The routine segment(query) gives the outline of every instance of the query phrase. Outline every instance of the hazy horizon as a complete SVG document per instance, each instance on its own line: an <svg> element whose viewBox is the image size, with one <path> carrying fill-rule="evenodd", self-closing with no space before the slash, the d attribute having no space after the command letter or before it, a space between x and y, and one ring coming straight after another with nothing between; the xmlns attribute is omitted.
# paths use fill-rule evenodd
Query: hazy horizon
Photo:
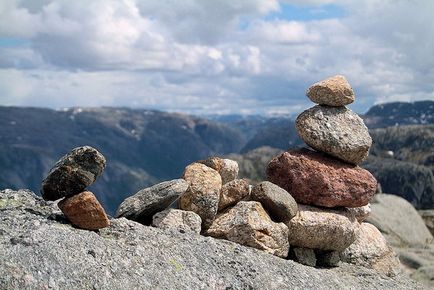
<svg viewBox="0 0 434 290"><path fill-rule="evenodd" d="M308 85L335 74L344 74L354 89L357 101L348 107L359 113L364 113L374 104L401 101L434 100L434 17L434 1L380 0L351 1L341 0L278 1L274 0L204 1L148 1L138 0L104 1L3 0L0 4L0 106L40 107L58 109L65 107L124 107L186 113L195 115L230 114L253 115L293 115L312 105L305 95Z"/></svg>

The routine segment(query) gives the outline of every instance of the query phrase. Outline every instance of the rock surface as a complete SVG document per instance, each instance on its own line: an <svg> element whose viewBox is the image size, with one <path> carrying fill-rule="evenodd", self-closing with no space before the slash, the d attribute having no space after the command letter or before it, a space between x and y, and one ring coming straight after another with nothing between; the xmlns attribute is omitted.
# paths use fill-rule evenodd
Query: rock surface
<svg viewBox="0 0 434 290"><path fill-rule="evenodd" d="M288 228L282 223L276 223L272 221L260 203L252 201L241 201L234 207L218 216L206 232L207 235L217 238L222 238L244 245L263 250L271 254L282 257L287 257L289 248L288 239Z"/></svg>
<svg viewBox="0 0 434 290"><path fill-rule="evenodd" d="M355 98L353 90L348 82L344 76L340 75L336 75L314 84L307 90L306 94L312 102L322 105L335 106L344 106L350 104L354 102Z"/></svg>
<svg viewBox="0 0 434 290"><path fill-rule="evenodd" d="M340 253L336 251L316 251L317 264L318 266L327 267L337 267L341 261L340 257Z"/></svg>
<svg viewBox="0 0 434 290"><path fill-rule="evenodd" d="M194 163L186 167L183 177L189 184L187 191L179 198L179 207L184 210L196 212L201 217L203 226L204 228L208 228L214 219L217 213L220 196L220 192L222 185L222 180L220 174L215 170L201 163Z"/></svg>
<svg viewBox="0 0 434 290"><path fill-rule="evenodd" d="M397 275L400 271L400 264L399 260L391 247L387 244L386 240L377 228L371 224L367 223L362 223L358 232L356 241L341 253L341 259L346 262L371 268L383 274L390 276Z"/></svg>
<svg viewBox="0 0 434 290"><path fill-rule="evenodd" d="M331 251L342 251L356 240L356 234L359 228L359 224L353 215L345 209L328 209L299 204L299 209L298 214L287 223L289 230L289 242L291 246Z"/></svg>
<svg viewBox="0 0 434 290"><path fill-rule="evenodd" d="M313 249L305 248L291 248L291 255L294 260L304 265L315 267L317 262L316 256L314 251Z"/></svg>
<svg viewBox="0 0 434 290"><path fill-rule="evenodd" d="M196 213L189 211L185 211L177 209L168 209L158 213L153 216L152 225L159 228L166 229L175 229L182 232L193 232L199 234L201 231L201 225L202 221L200 217Z"/></svg>
<svg viewBox="0 0 434 290"><path fill-rule="evenodd" d="M361 163L368 155L369 150L372 144L372 140L370 136L367 128L360 117L349 109L344 107L330 107L317 105L301 113L296 120L296 128L300 137L306 144L319 151L327 153L346 162L357 165Z"/></svg>
<svg viewBox="0 0 434 290"><path fill-rule="evenodd" d="M424 222L412 205L409 202L402 198L394 195L383 194L376 195L371 204L372 211L370 216L365 221L375 225L383 234L391 246L406 247L410 246L415 247L422 247L431 242L433 237L426 227Z"/></svg>
<svg viewBox="0 0 434 290"><path fill-rule="evenodd" d="M85 146L81 147L77 147L61 158L53 167L43 181L41 192L44 199L49 200L56 200L66 196L77 194L83 191L87 187L91 185L102 173L106 165L106 161L103 155L95 149L89 146Z"/></svg>
<svg viewBox="0 0 434 290"><path fill-rule="evenodd" d="M82 229L93 230L97 230L109 226L110 222L103 208L93 193L88 191L83 192L78 194L70 197L67 197L62 200L58 202L58 206L64 214L69 221L74 225Z"/></svg>
<svg viewBox="0 0 434 290"><path fill-rule="evenodd" d="M346 264L334 269L318 269L304 266L292 261L282 259L254 249L245 247L226 241L190 234L184 234L145 226L123 218L112 220L112 224L98 233L79 230L57 220L59 211L30 192L22 190L18 191L7 190L0 192L0 257L1 289L46 289L50 287L56 289L145 289L153 288L166 289L343 289L424 289L421 285L401 275L393 278L382 277L372 270L357 266Z"/></svg>
<svg viewBox="0 0 434 290"><path fill-rule="evenodd" d="M298 208L297 204L293 197L285 190L278 186L268 181L265 181L260 183L253 187L251 194L251 198L252 200L260 202L270 215L274 221L279 222L287 222L297 214Z"/></svg>
<svg viewBox="0 0 434 290"><path fill-rule="evenodd" d="M272 159L268 165L266 171L268 180L291 193L295 200L300 203L328 207L335 207L339 206L350 207L359 207L368 204L375 192L377 183L376 179L366 170L340 161L321 153L304 148L285 152Z"/></svg>
<svg viewBox="0 0 434 290"><path fill-rule="evenodd" d="M430 209L432 210L419 210L418 212L424 221L426 226L433 235L434 233L434 210Z"/></svg>
<svg viewBox="0 0 434 290"><path fill-rule="evenodd" d="M368 204L367 205L359 207L351 208L346 209L351 212L355 217L358 221L360 223L361 223L366 220L369 216L371 212L371 206L372 205Z"/></svg>
<svg viewBox="0 0 434 290"><path fill-rule="evenodd" d="M220 174L222 179L222 183L225 184L237 178L239 170L239 167L237 162L233 160L229 159L224 159L217 157L211 157L207 159L199 162L215 170Z"/></svg>
<svg viewBox="0 0 434 290"><path fill-rule="evenodd" d="M132 196L129 197L122 202L119 207L116 214L117 217L123 217L144 223L149 223L154 214L165 209L187 191L189 183L182 179L175 179L177 180L166 181L141 190Z"/></svg>
<svg viewBox="0 0 434 290"><path fill-rule="evenodd" d="M225 208L229 206L235 205L236 203L249 195L249 183L244 179L235 179L223 185L220 192L220 198L218 206L218 210L220 211Z"/></svg>

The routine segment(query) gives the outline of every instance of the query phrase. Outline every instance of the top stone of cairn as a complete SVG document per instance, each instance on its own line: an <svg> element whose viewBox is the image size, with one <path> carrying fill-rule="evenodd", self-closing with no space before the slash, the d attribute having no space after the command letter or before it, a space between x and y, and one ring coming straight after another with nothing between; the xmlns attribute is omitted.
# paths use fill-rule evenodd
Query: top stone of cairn
<svg viewBox="0 0 434 290"><path fill-rule="evenodd" d="M348 82L344 76L340 75L337 75L321 81L314 84L308 89L306 93L310 100L315 103L322 105L332 106L336 107L343 106L350 104L354 102L355 98L353 90Z"/></svg>

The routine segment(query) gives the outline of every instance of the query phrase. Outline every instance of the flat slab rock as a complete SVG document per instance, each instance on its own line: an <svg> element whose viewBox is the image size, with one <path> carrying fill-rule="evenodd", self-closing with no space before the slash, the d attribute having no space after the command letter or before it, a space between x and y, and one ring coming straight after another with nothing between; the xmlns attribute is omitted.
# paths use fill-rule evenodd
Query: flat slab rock
<svg viewBox="0 0 434 290"><path fill-rule="evenodd" d="M339 206L350 207L360 207L368 204L373 197L375 193L377 182L374 176L368 171L360 167L349 164L336 159L324 154L307 149L298 149L285 152L271 160L267 167L266 171L268 180L289 192L296 201L300 203L326 207L335 207Z"/></svg>
<svg viewBox="0 0 434 290"><path fill-rule="evenodd" d="M213 238L144 226L124 218L112 220L111 225L97 233L77 229L56 219L57 210L30 192L22 190L18 191L7 190L0 192L0 271L0 289L103 289L280 289L425 289L421 285L402 275L392 278L381 276L372 270L357 266L342 263L340 267L328 269L318 269L309 267L230 242Z"/></svg>
<svg viewBox="0 0 434 290"><path fill-rule="evenodd" d="M82 192L87 187L94 183L96 180L102 173L106 165L106 158L97 150L89 146L84 146L75 148L61 158L53 167L43 181L41 192L44 199L49 200L56 200L66 196L70 196Z"/></svg>
<svg viewBox="0 0 434 290"><path fill-rule="evenodd" d="M345 107L332 107L317 105L301 113L296 120L296 129L301 139L311 147L319 151L324 152L351 164L359 164L368 156L369 150L372 144L372 140L369 134L368 130L363 121L356 113Z"/></svg>

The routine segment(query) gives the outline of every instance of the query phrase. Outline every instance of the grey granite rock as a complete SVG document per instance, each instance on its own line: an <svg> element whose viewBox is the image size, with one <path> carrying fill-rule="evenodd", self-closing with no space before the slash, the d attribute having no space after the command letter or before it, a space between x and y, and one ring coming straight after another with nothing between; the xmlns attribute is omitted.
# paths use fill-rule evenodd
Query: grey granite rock
<svg viewBox="0 0 434 290"><path fill-rule="evenodd" d="M287 191L280 187L268 181L264 181L254 186L251 193L251 200L260 202L270 215L276 222L287 222L297 214L298 208L297 204L293 197Z"/></svg>
<svg viewBox="0 0 434 290"><path fill-rule="evenodd" d="M331 107L318 105L301 113L296 120L296 128L299 135L304 142L316 150L324 152L349 163L359 165L367 156L372 143L368 130L363 121L356 113L345 107Z"/></svg>
<svg viewBox="0 0 434 290"><path fill-rule="evenodd" d="M316 83L309 87L306 94L312 102L322 105L335 106L344 106L353 103L355 99L354 93L350 85L344 76L340 75L336 75Z"/></svg>
<svg viewBox="0 0 434 290"><path fill-rule="evenodd" d="M56 200L66 196L77 194L83 191L87 187L94 183L97 177L101 175L106 165L106 161L103 155L94 148L87 146L79 147L72 150L58 161L49 172L45 179L43 180L41 192L44 199L47 200Z"/></svg>
<svg viewBox="0 0 434 290"><path fill-rule="evenodd" d="M143 189L132 196L129 197L122 202L119 207L116 214L117 217L122 217L141 222L148 223L154 214L165 209L176 200L184 193L185 193L189 186L188 182L182 179L178 179L160 183L148 188Z"/></svg>
<svg viewBox="0 0 434 290"><path fill-rule="evenodd" d="M216 289L424 289L421 285L401 275L391 278L379 276L375 271L344 263L339 267L331 269L315 269L250 248L230 242L197 235L145 226L123 218L112 220L111 225L97 232L92 232L76 229L61 219L58 209L27 191L18 191L6 190L0 192L0 289L46 289L50 287L56 289Z"/></svg>
<svg viewBox="0 0 434 290"><path fill-rule="evenodd" d="M202 221L199 215L191 211L185 211L177 209L168 209L158 213L153 216L152 225L159 228L166 229L175 229L182 232L186 232L190 231L199 234L201 231L201 225Z"/></svg>
<svg viewBox="0 0 434 290"><path fill-rule="evenodd" d="M317 266L328 267L336 267L339 265L340 261L340 253L337 251L325 251L317 250L315 252L317 260Z"/></svg>
<svg viewBox="0 0 434 290"><path fill-rule="evenodd" d="M317 261L316 257L315 252L313 249L305 248L291 248L291 250L292 258L296 261L304 265L314 267L316 266Z"/></svg>

